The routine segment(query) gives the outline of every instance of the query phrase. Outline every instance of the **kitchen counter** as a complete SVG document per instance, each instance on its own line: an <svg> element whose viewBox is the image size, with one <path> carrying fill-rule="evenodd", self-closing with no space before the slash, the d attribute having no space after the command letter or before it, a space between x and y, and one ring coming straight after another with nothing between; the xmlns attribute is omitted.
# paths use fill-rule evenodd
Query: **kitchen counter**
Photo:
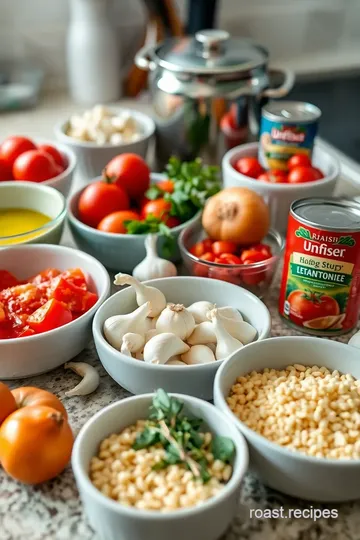
<svg viewBox="0 0 360 540"><path fill-rule="evenodd" d="M12 480L0 470L0 540L98 540L83 515L82 508L71 469L69 466L57 479L37 487L24 486ZM275 519L251 517L251 510L277 509L283 506L285 515L289 509L309 509L312 503L289 498L264 487L251 473L245 477L237 518L222 540L358 540L360 527L360 502L325 507L338 509L338 519L283 518ZM94 394L84 397L65 398L64 392L76 385L79 379L76 375L62 367L49 373L22 381L11 381L10 387L16 387L24 384L41 387L54 393L65 403L75 435L87 420L102 408L113 402L129 395L109 377L99 362L92 341L77 359L95 365L100 375L100 385ZM48 97L36 110L4 115L0 124L0 140L10 134L21 134L51 138L54 123L79 109L62 96ZM279 274L273 287L264 300L270 310L273 322L272 336L297 334L282 323L277 313ZM360 171L354 163L344 157L343 177L338 188L338 194L352 196L356 191L356 185L360 185ZM73 244L70 237L66 231L62 242L68 245ZM147 111L146 104L136 102L136 108ZM343 336L340 341L347 342L350 336ZM313 502L313 508L326 508ZM77 187L82 180L76 178Z"/></svg>

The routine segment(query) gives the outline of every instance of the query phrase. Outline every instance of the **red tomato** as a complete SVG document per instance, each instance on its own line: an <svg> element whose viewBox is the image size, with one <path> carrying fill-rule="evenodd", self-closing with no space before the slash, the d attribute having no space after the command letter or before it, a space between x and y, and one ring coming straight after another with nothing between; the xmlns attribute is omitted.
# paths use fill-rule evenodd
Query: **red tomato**
<svg viewBox="0 0 360 540"><path fill-rule="evenodd" d="M335 299L326 295L310 293L300 290L295 290L290 293L287 299L290 305L290 319L301 325L305 322L317 318L334 315L338 315L340 311L339 305Z"/></svg>
<svg viewBox="0 0 360 540"><path fill-rule="evenodd" d="M235 165L235 169L239 172L249 177L256 178L263 172L263 168L255 157L245 157L238 160Z"/></svg>
<svg viewBox="0 0 360 540"><path fill-rule="evenodd" d="M174 216L169 216L165 222L165 225L170 228L172 228L176 227L181 224L181 223L180 219Z"/></svg>
<svg viewBox="0 0 360 540"><path fill-rule="evenodd" d="M35 335L35 331L31 328L29 326L25 326L25 327L21 329L20 329L17 333L15 329L15 333L17 334L16 337L26 337L30 336Z"/></svg>
<svg viewBox="0 0 360 540"><path fill-rule="evenodd" d="M288 181L290 184L294 184L310 182L317 180L321 178L320 174L318 170L311 167L298 166L290 170L288 177Z"/></svg>
<svg viewBox="0 0 360 540"><path fill-rule="evenodd" d="M318 174L318 179L320 179L324 178L324 175L320 169L315 167L312 167L314 171L316 171Z"/></svg>
<svg viewBox="0 0 360 540"><path fill-rule="evenodd" d="M121 211L114 212L104 217L100 222L96 228L104 232L120 234L126 234L127 232L126 228L124 224L125 221L139 220L141 219L140 215L136 212L131 210L125 210Z"/></svg>
<svg viewBox="0 0 360 540"><path fill-rule="evenodd" d="M68 308L71 311L83 313L88 310L96 303L98 299L97 295L88 291L84 291L83 289L76 286L62 277L60 276L54 280L49 297L64 303Z"/></svg>
<svg viewBox="0 0 360 540"><path fill-rule="evenodd" d="M195 263L193 267L193 273L195 276L202 277L208 277L209 273L209 268L206 264L196 263Z"/></svg>
<svg viewBox="0 0 360 540"><path fill-rule="evenodd" d="M267 253L265 254L262 252L253 248L249 248L251 249L245 250L242 252L240 257L241 263L246 264L251 264L263 261L269 258L269 257Z"/></svg>
<svg viewBox="0 0 360 540"><path fill-rule="evenodd" d="M169 193L173 193L174 191L174 182L171 180L164 180L156 183L157 187L161 189L163 191Z"/></svg>
<svg viewBox="0 0 360 540"><path fill-rule="evenodd" d="M42 333L59 327L71 322L72 318L71 312L66 305L54 299L47 300L47 302L28 317L27 321L30 327L37 333Z"/></svg>
<svg viewBox="0 0 360 540"><path fill-rule="evenodd" d="M0 301L6 303L8 312L15 315L29 315L39 308L42 305L46 302L43 291L39 290L34 284L26 283L27 284L16 285L0 292Z"/></svg>
<svg viewBox="0 0 360 540"><path fill-rule="evenodd" d="M13 167L13 175L15 180L24 180L34 182L42 182L54 178L62 172L61 168L58 166L50 155L36 150L30 150L21 154L15 161Z"/></svg>
<svg viewBox="0 0 360 540"><path fill-rule="evenodd" d="M198 242L191 247L189 251L195 256L199 258L205 253L210 251L211 253L212 249L212 244L213 242L208 238L202 241Z"/></svg>
<svg viewBox="0 0 360 540"><path fill-rule="evenodd" d="M261 269L257 268L250 269L251 268L242 270L241 274L241 278L243 283L249 286L253 286L257 285L262 282L266 279L266 271L260 268ZM245 261L243 264L245 265L252 264L252 262L250 261Z"/></svg>
<svg viewBox="0 0 360 540"><path fill-rule="evenodd" d="M211 262L215 262L215 255L211 252L206 252L199 258L202 260Z"/></svg>
<svg viewBox="0 0 360 540"><path fill-rule="evenodd" d="M151 215L156 217L160 219L165 222L167 221L169 212L171 209L171 203L162 199L157 199L148 202L143 208L142 211L144 218Z"/></svg>
<svg viewBox="0 0 360 540"><path fill-rule="evenodd" d="M12 136L5 139L0 146L0 157L7 163L8 167L12 168L14 163L18 156L25 152L36 149L36 145L29 139L24 137L18 136Z"/></svg>
<svg viewBox="0 0 360 540"><path fill-rule="evenodd" d="M83 289L85 291L89 290L88 289L86 278L83 272L80 268L72 268L74 269L69 269L61 273L61 277L72 284L79 288ZM53 270L54 272L57 270Z"/></svg>
<svg viewBox="0 0 360 540"><path fill-rule="evenodd" d="M251 247L251 251L252 250L258 251L264 255L268 258L272 257L272 253L271 248L269 245L261 243L260 243Z"/></svg>
<svg viewBox="0 0 360 540"><path fill-rule="evenodd" d="M215 241L212 245L212 250L215 255L219 255L223 253L228 253L233 254L237 252L238 246L234 242L226 241Z"/></svg>
<svg viewBox="0 0 360 540"><path fill-rule="evenodd" d="M5 270L0 270L0 291L19 284L19 282L15 276L9 272Z"/></svg>
<svg viewBox="0 0 360 540"><path fill-rule="evenodd" d="M259 175L257 178L259 181L263 181L269 183L287 183L287 173L284 171L277 169L273 169L273 170L265 172Z"/></svg>
<svg viewBox="0 0 360 540"><path fill-rule="evenodd" d="M241 264L241 262L240 258L235 255L231 253L221 253L215 260L215 262L222 264L235 265Z"/></svg>
<svg viewBox="0 0 360 540"><path fill-rule="evenodd" d="M45 144L38 146L38 150L42 152L44 152L50 155L53 159L57 165L58 165L64 170L66 166L65 160L63 156L59 150L53 146Z"/></svg>
<svg viewBox="0 0 360 540"><path fill-rule="evenodd" d="M1 181L5 181L12 180L13 178L12 171L12 167L9 166L7 162L4 158L0 157L0 183Z"/></svg>
<svg viewBox="0 0 360 540"><path fill-rule="evenodd" d="M289 169L290 170L297 167L301 166L306 167L311 167L311 160L308 155L304 154L295 154L288 160L287 165Z"/></svg>
<svg viewBox="0 0 360 540"><path fill-rule="evenodd" d="M125 210L129 209L129 199L127 194L124 189L114 184L104 182L100 181L101 182L96 182L86 187L80 196L78 205L79 219L84 223L92 227L96 228L102 219L106 216L116 211Z"/></svg>
<svg viewBox="0 0 360 540"><path fill-rule="evenodd" d="M150 181L150 169L145 161L141 157L136 154L128 153L124 153L113 158L107 165L104 170L104 174L119 186L123 188L132 199L140 199L149 187Z"/></svg>

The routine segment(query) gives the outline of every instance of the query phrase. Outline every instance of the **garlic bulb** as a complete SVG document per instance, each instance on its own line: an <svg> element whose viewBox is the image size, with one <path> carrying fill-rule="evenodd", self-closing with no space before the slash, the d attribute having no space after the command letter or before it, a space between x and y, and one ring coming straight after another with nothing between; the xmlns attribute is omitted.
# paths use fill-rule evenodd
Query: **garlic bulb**
<svg viewBox="0 0 360 540"><path fill-rule="evenodd" d="M217 341L215 356L218 361L227 357L234 352L244 346L240 341L230 335L228 331L224 328L223 321L219 315L216 308L209 312L208 317L210 318Z"/></svg>
<svg viewBox="0 0 360 540"><path fill-rule="evenodd" d="M350 345L354 347L360 348L360 330L359 330L351 337L348 343Z"/></svg>
<svg viewBox="0 0 360 540"><path fill-rule="evenodd" d="M213 327L212 323L208 320L195 326L194 330L190 336L187 340L189 345L195 345L202 344L204 345L212 343L216 344L216 338Z"/></svg>
<svg viewBox="0 0 360 540"><path fill-rule="evenodd" d="M182 361L189 365L195 365L204 364L208 363L215 362L215 358L214 354L211 349L204 345L199 344L192 346L188 352L181 355Z"/></svg>
<svg viewBox="0 0 360 540"><path fill-rule="evenodd" d="M147 234L145 241L146 257L134 268L133 275L137 280L142 281L159 278L172 277L177 275L177 270L175 265L170 261L160 258L157 253L156 247L157 239L157 235L153 234Z"/></svg>
<svg viewBox="0 0 360 540"><path fill-rule="evenodd" d="M123 337L122 343L120 351L124 354L131 357L132 353L136 353L142 350L145 344L145 336L135 333L126 333Z"/></svg>
<svg viewBox="0 0 360 540"><path fill-rule="evenodd" d="M149 330L145 333L145 344L156 335L158 334L158 330L157 332L156 328L153 328Z"/></svg>
<svg viewBox="0 0 360 540"><path fill-rule="evenodd" d="M156 324L156 329L158 333L165 332L172 333L179 337L180 339L185 340L191 335L194 329L195 325L194 317L192 315L182 304L174 304L170 303L161 313Z"/></svg>
<svg viewBox="0 0 360 540"><path fill-rule="evenodd" d="M189 346L185 343L177 336L172 333L163 333L155 336L146 343L144 350L144 360L146 363L157 364L165 364L169 359L175 355L184 353L189 350Z"/></svg>
<svg viewBox="0 0 360 540"><path fill-rule="evenodd" d="M128 333L136 333L141 335L145 335L145 333L148 329L148 317L150 310L150 303L146 302L131 313L122 315L116 315L108 318L104 323L103 329L105 337L109 344L113 346L115 349L120 350L124 335Z"/></svg>
<svg viewBox="0 0 360 540"><path fill-rule="evenodd" d="M223 317L236 320L241 321L244 319L238 310L230 306L225 306L227 307L222 307L218 308L218 313Z"/></svg>
<svg viewBox="0 0 360 540"><path fill-rule="evenodd" d="M214 309L215 305L210 302L206 301L199 301L192 304L188 307L186 308L193 316L196 324L199 324L203 322L207 321L207 315L208 311Z"/></svg>
<svg viewBox="0 0 360 540"><path fill-rule="evenodd" d="M135 278L127 274L118 273L115 277L114 284L117 285L131 285L135 289L136 295L136 299L139 306L140 306L148 302L150 303L150 310L149 317L155 317L161 313L166 306L166 299L163 293L159 290L154 287L148 286L141 283Z"/></svg>

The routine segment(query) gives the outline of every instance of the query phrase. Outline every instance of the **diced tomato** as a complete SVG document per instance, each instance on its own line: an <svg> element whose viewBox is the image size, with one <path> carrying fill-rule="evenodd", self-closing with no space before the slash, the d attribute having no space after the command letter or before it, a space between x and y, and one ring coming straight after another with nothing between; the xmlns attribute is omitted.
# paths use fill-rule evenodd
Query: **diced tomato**
<svg viewBox="0 0 360 540"><path fill-rule="evenodd" d="M226 254L234 254L237 252L238 248L237 244L233 242L227 241L215 241L212 245L212 250L215 255Z"/></svg>
<svg viewBox="0 0 360 540"><path fill-rule="evenodd" d="M263 261L269 258L270 257L266 254L253 248L249 248L251 249L245 250L243 251L240 257L241 263L246 264L251 264Z"/></svg>
<svg viewBox="0 0 360 540"><path fill-rule="evenodd" d="M86 291L87 291L88 287L87 286L86 278L83 272L80 268L73 268L75 269L70 269L65 271L61 273L61 275L65 280L82 289Z"/></svg>
<svg viewBox="0 0 360 540"><path fill-rule="evenodd" d="M87 291L82 288L76 286L68 279L64 279L60 274L53 282L49 296L65 304L73 312L83 313L95 304L98 298L96 294Z"/></svg>
<svg viewBox="0 0 360 540"><path fill-rule="evenodd" d="M5 270L0 270L0 291L19 284L20 283L16 277L12 274L9 272Z"/></svg>
<svg viewBox="0 0 360 540"><path fill-rule="evenodd" d="M209 268L207 265L198 263L195 263L193 270L194 275L198 276L199 277L208 277L209 269Z"/></svg>
<svg viewBox="0 0 360 540"><path fill-rule="evenodd" d="M29 326L37 333L42 333L62 326L72 321L72 315L70 310L61 302L53 298L54 299L49 300L41 307L29 316L28 321Z"/></svg>
<svg viewBox="0 0 360 540"><path fill-rule="evenodd" d="M191 247L189 251L195 256L199 258L205 253L211 251L212 251L212 246L213 242L211 239L207 238L202 241L198 242Z"/></svg>
<svg viewBox="0 0 360 540"><path fill-rule="evenodd" d="M215 260L215 255L211 252L205 252L200 258L205 261L214 262Z"/></svg>
<svg viewBox="0 0 360 540"><path fill-rule="evenodd" d="M46 297L44 297L43 292L34 285L35 284L27 283L26 284L18 285L11 287L0 292L0 301L6 304L8 312L12 314L30 314L46 302Z"/></svg>
<svg viewBox="0 0 360 540"><path fill-rule="evenodd" d="M16 337L26 337L30 336L35 335L35 331L31 328L28 326L26 326L18 332Z"/></svg>
<svg viewBox="0 0 360 540"><path fill-rule="evenodd" d="M218 262L222 264L234 265L238 265L242 263L241 262L240 258L235 255L231 253L221 253L218 258L215 259L215 262Z"/></svg>
<svg viewBox="0 0 360 540"><path fill-rule="evenodd" d="M272 257L272 253L271 248L269 245L261 243L260 243L251 247L251 250L253 250L257 251L261 253L268 258Z"/></svg>
<svg viewBox="0 0 360 540"><path fill-rule="evenodd" d="M246 269L242 270L241 277L244 284L251 286L257 285L266 279L266 271L261 269L249 268L250 269ZM253 264L250 262L244 262L244 265L251 264Z"/></svg>
<svg viewBox="0 0 360 540"><path fill-rule="evenodd" d="M60 271L56 269L52 268L48 268L35 276L29 279L28 282L36 285L39 286L45 283L47 284L53 279L59 275L60 275Z"/></svg>

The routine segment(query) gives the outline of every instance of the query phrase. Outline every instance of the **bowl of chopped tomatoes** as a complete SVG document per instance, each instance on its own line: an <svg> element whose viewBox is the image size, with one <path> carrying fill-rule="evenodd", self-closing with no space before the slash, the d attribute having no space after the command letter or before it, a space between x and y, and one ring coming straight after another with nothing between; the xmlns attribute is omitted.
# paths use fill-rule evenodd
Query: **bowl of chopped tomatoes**
<svg viewBox="0 0 360 540"><path fill-rule="evenodd" d="M96 311L108 296L110 291L110 280L107 271L96 259L82 252L63 246L37 244L18 246L0 250L0 379L11 379L31 376L49 371L68 361L82 351L90 341L92 319Z"/></svg>
<svg viewBox="0 0 360 540"><path fill-rule="evenodd" d="M179 237L179 246L183 261L190 274L195 276L213 278L233 283L249 290L261 298L268 289L274 278L284 246L284 238L272 228L261 242L253 245L241 246L233 242L213 240L206 235L199 217L195 222L186 227Z"/></svg>

